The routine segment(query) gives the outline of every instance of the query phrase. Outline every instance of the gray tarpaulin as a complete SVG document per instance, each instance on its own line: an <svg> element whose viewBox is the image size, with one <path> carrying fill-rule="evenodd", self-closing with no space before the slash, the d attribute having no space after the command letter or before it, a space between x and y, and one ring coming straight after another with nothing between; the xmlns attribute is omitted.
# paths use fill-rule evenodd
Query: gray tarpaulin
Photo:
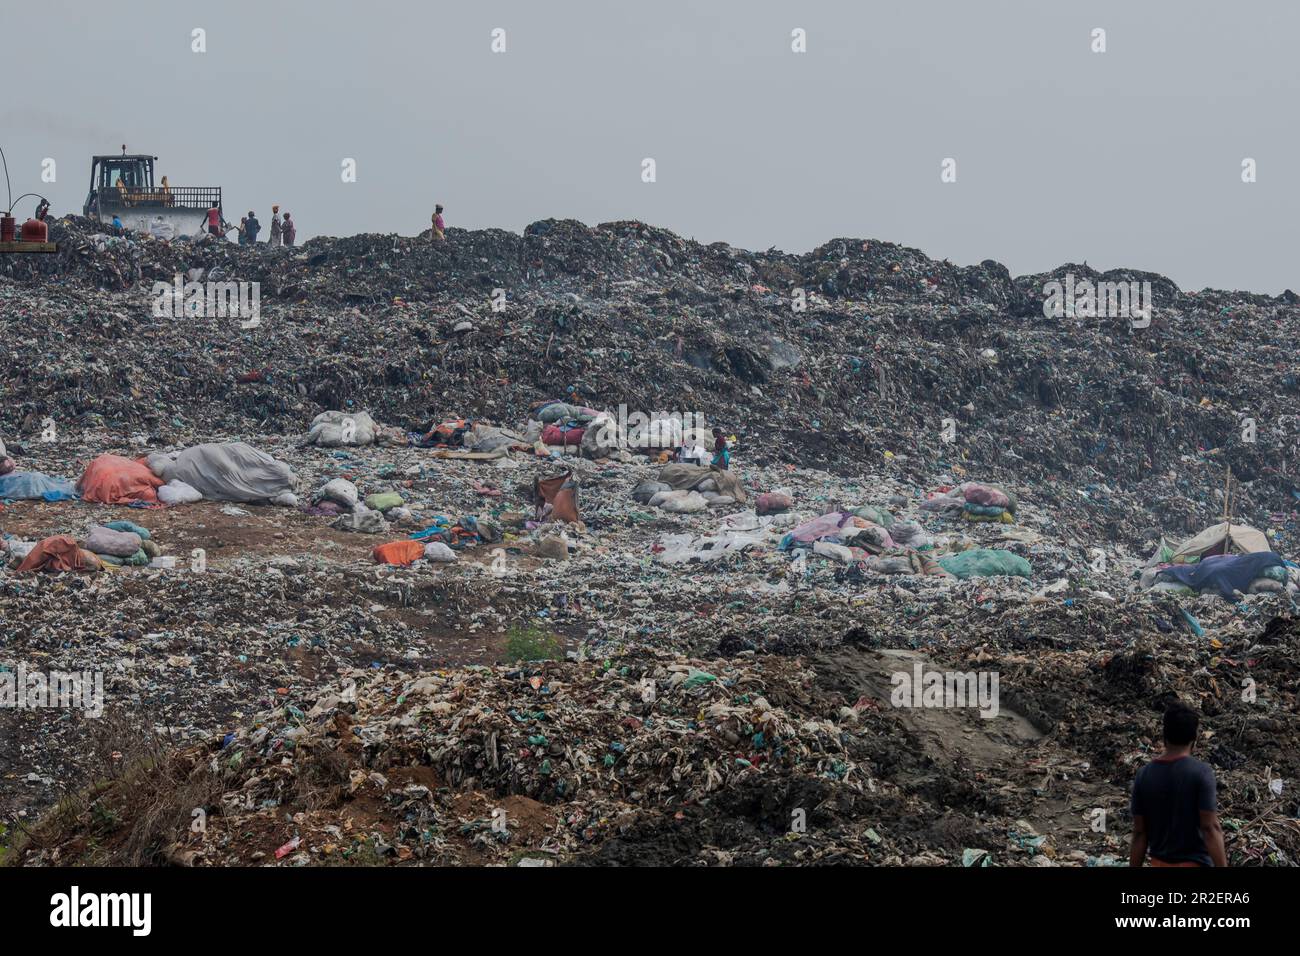
<svg viewBox="0 0 1300 956"><path fill-rule="evenodd" d="M207 499L242 502L257 502L271 499L283 492L295 490L297 479L289 465L243 442L202 444L174 453L160 453L149 456L148 463L151 470L165 481L180 480L196 489Z"/></svg>

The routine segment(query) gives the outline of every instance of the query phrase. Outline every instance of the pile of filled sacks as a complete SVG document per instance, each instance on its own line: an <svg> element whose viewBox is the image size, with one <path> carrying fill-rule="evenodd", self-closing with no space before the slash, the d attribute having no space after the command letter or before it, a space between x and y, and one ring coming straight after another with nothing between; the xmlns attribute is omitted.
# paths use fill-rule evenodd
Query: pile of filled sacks
<svg viewBox="0 0 1300 956"><path fill-rule="evenodd" d="M1014 523L1017 504L1014 494L1000 486L975 482L966 482L952 488L940 490L921 502L920 507L924 510L953 515L960 513L963 519L970 522Z"/></svg>
<svg viewBox="0 0 1300 956"><path fill-rule="evenodd" d="M334 517L333 528L361 533L378 534L386 532L390 521L401 521L412 515L400 493L393 491L372 492L363 499L355 484L344 478L335 478L325 483L314 495L308 513Z"/></svg>
<svg viewBox="0 0 1300 956"><path fill-rule="evenodd" d="M106 566L129 567L174 567L174 558L164 557L148 530L129 521L121 520L93 526L80 543L72 535L54 535L33 543L10 538L3 543L7 558L17 562L16 570L20 572L37 571L78 571L93 572L102 570Z"/></svg>
<svg viewBox="0 0 1300 956"><path fill-rule="evenodd" d="M135 460L111 454L100 455L87 466L75 489L85 501L106 504L188 504L204 499L248 503L269 503L287 506L298 504L294 492L298 480L289 465L242 442L200 444L180 451L155 453Z"/></svg>
<svg viewBox="0 0 1300 956"><path fill-rule="evenodd" d="M722 508L747 502L748 495L739 479L728 471L681 463L669 463L662 468L657 480L649 479L642 481L633 489L632 496L636 502L674 514L688 514L700 512L710 508Z"/></svg>
<svg viewBox="0 0 1300 956"><path fill-rule="evenodd" d="M463 515L456 518L445 515L437 515L428 526L411 533L407 540L387 542L372 549L372 556L377 563L408 566L419 560L448 564L457 560L457 550L483 543L493 544L501 542L504 537L503 529L497 521L484 515Z"/></svg>
<svg viewBox="0 0 1300 956"><path fill-rule="evenodd" d="M117 566L140 567L148 566L163 553L152 539L150 531L125 519L91 527L81 546L96 556L103 564Z"/></svg>
<svg viewBox="0 0 1300 956"><path fill-rule="evenodd" d="M554 400L539 402L530 408L530 416L541 423L540 441L546 446L577 447L581 445L587 429L602 414L598 410Z"/></svg>
<svg viewBox="0 0 1300 956"><path fill-rule="evenodd" d="M308 431L302 440L302 444L326 448L336 448L348 446L391 445L407 445L407 436L399 430L380 425L365 411L349 412L332 410L321 413L314 418Z"/></svg>
<svg viewBox="0 0 1300 956"><path fill-rule="evenodd" d="M837 509L800 523L782 538L778 549L789 552L808 550L817 555L846 564L861 564L866 570L883 574L944 574L931 553L935 543L917 522L899 520L884 507L865 505L851 509Z"/></svg>

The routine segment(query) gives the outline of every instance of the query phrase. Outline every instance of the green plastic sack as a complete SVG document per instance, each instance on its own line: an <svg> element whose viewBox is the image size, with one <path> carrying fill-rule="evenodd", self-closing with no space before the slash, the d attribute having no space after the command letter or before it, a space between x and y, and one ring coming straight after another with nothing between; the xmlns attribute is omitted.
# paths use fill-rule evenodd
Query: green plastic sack
<svg viewBox="0 0 1300 956"><path fill-rule="evenodd" d="M127 520L115 520L104 525L105 528L121 532L129 532L137 534L143 540L150 540L151 536L149 530L133 523Z"/></svg>
<svg viewBox="0 0 1300 956"><path fill-rule="evenodd" d="M1288 573L1286 567L1277 565L1266 568L1262 573L1263 577L1285 584L1288 579Z"/></svg>
<svg viewBox="0 0 1300 956"><path fill-rule="evenodd" d="M868 505L853 509L850 513L856 516L875 523L888 529L894 524L896 519L885 509Z"/></svg>
<svg viewBox="0 0 1300 956"><path fill-rule="evenodd" d="M979 577L1006 576L1019 576L1027 578L1031 576L1031 567L1027 560L1009 551L996 549L975 549L940 558L938 562L945 570L962 580Z"/></svg>
<svg viewBox="0 0 1300 956"><path fill-rule="evenodd" d="M692 689L712 682L717 680L716 676L710 673L697 669L693 669L689 674L688 678L683 682L682 686L687 689Z"/></svg>
<svg viewBox="0 0 1300 956"><path fill-rule="evenodd" d="M1009 510L1002 507L981 505L968 502L963 507L966 512L974 515L986 517L1000 518L1005 511Z"/></svg>
<svg viewBox="0 0 1300 956"><path fill-rule="evenodd" d="M383 512L402 505L404 500L396 491L370 494L365 500L365 505L372 510Z"/></svg>
<svg viewBox="0 0 1300 956"><path fill-rule="evenodd" d="M109 555L96 555L103 563L116 566L125 566L136 567L147 566L150 562L150 558L142 548L129 558L121 558Z"/></svg>

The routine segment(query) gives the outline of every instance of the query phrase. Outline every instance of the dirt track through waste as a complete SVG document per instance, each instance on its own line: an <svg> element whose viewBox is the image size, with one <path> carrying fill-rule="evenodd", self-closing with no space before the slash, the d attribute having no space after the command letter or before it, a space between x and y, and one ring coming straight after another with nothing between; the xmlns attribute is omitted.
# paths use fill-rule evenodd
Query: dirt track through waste
<svg viewBox="0 0 1300 956"><path fill-rule="evenodd" d="M996 713L984 717L977 701L939 706L897 706L893 700L899 677L912 678L919 663L923 673L947 674L952 672L916 651L888 648L875 650L848 645L814 658L814 665L822 675L834 675L834 682L858 692L876 702L881 711L897 719L900 731L897 745L917 762L891 779L905 788L925 792L936 782L954 777L987 782L1013 780L1039 756L1048 736L1004 701L1015 696L1015 687L1000 686ZM1111 788L1076 780L1063 795L1048 777L1022 784L1032 803L1022 816L1041 834L1083 829L1084 816L1100 796L1112 797ZM1084 757L1053 745L1055 759L1064 763L1085 764Z"/></svg>

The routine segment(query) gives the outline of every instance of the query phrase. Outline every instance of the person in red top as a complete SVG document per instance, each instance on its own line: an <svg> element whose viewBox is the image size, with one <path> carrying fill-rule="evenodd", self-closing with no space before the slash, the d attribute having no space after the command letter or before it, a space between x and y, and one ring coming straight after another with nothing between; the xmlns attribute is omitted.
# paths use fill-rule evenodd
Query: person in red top
<svg viewBox="0 0 1300 956"><path fill-rule="evenodd" d="M1216 779L1211 767L1190 755L1197 736L1199 720L1196 711L1177 701L1166 710L1163 720L1164 754L1139 770L1133 785L1131 799L1133 830L1130 854L1130 867L1141 867L1149 853L1151 865L1168 867L1227 866L1223 832L1217 813Z"/></svg>
<svg viewBox="0 0 1300 956"><path fill-rule="evenodd" d="M211 206L207 213L208 232L214 236L219 236L223 235L221 228L221 216L218 204L214 202Z"/></svg>
<svg viewBox="0 0 1300 956"><path fill-rule="evenodd" d="M711 461L712 466L725 470L729 469L730 455L727 441L721 428L714 428L712 433L714 437L714 455Z"/></svg>
<svg viewBox="0 0 1300 956"><path fill-rule="evenodd" d="M442 215L443 209L443 205L437 204L431 222L431 241L437 241L445 239L445 223Z"/></svg>

